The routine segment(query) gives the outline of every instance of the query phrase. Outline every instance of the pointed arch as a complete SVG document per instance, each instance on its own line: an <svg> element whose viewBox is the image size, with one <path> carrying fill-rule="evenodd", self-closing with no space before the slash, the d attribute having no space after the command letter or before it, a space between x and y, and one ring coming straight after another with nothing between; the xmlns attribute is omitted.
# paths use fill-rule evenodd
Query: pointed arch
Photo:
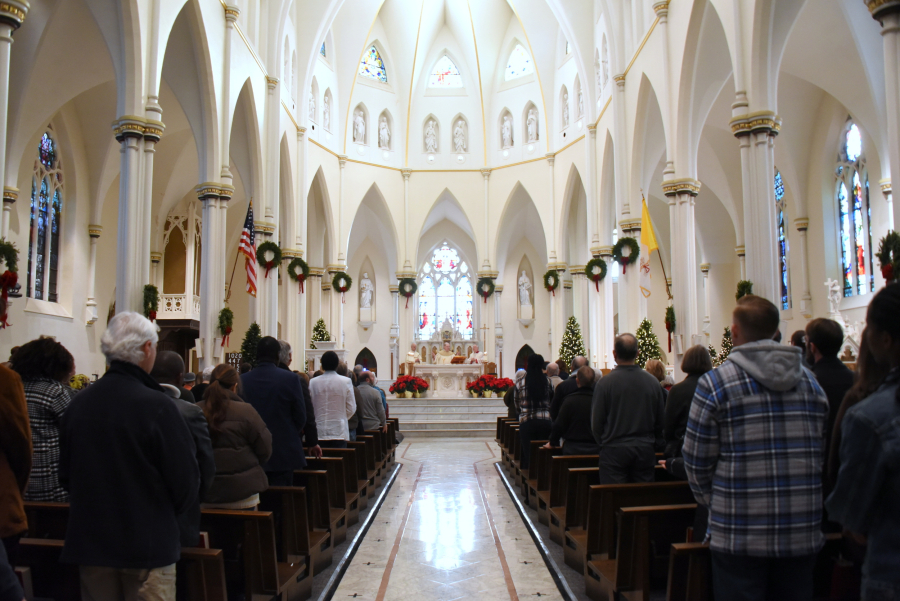
<svg viewBox="0 0 900 601"><path fill-rule="evenodd" d="M294 196L293 171L293 160L291 156L291 147L286 131L282 136L279 146L279 192L278 231L279 245L283 248L297 248L295 204L293 200Z"/></svg>
<svg viewBox="0 0 900 601"><path fill-rule="evenodd" d="M417 265L423 261L429 249L433 247L440 242L439 238L450 238L469 259L474 267L479 264L476 250L476 239L475 232L470 219L462 205L449 188L445 188L438 195L424 219L417 238L414 257Z"/></svg>
<svg viewBox="0 0 900 601"><path fill-rule="evenodd" d="M500 226L494 237L495 247L492 256L497 258L496 267L502 279L510 250L522 239L527 239L535 250L541 262L546 265L548 258L547 238L545 225L531 195L519 180L512 187L505 204L499 222Z"/></svg>
<svg viewBox="0 0 900 601"><path fill-rule="evenodd" d="M498 145L501 150L514 147L516 143L515 124L512 113L508 107L503 107L498 115L497 126L497 131L499 135L498 140ZM509 130L510 138L508 145L504 141L505 124L507 117L509 120Z"/></svg>
<svg viewBox="0 0 900 601"><path fill-rule="evenodd" d="M563 247L559 249L563 254L563 258L566 263L572 265L584 264L588 259L590 240L588 233L590 229L587 217L587 196L580 173L573 162L568 173L564 195L563 207L559 221L558 239Z"/></svg>
<svg viewBox="0 0 900 601"><path fill-rule="evenodd" d="M356 212L350 228L346 246L346 256L349 260L366 239L371 240L382 252L388 263L388 273L396 273L400 265L399 253L399 238L393 216L385 198L377 183L373 183L363 196L356 208Z"/></svg>
<svg viewBox="0 0 900 601"><path fill-rule="evenodd" d="M463 113L457 113L450 122L451 130L451 137L450 150L455 153L459 153L456 147L457 126L462 122L462 135L464 143L462 150L463 153L471 152L471 141L469 133L470 131L469 122Z"/></svg>
<svg viewBox="0 0 900 601"><path fill-rule="evenodd" d="M307 195L307 211L305 228L307 228L306 259L311 267L324 267L331 261L335 254L334 249L334 218L332 210L332 202L323 168L319 166L311 180Z"/></svg>
<svg viewBox="0 0 900 601"><path fill-rule="evenodd" d="M574 121L585 118L583 97L584 93L579 75L576 74L573 86L573 98L571 99L573 106Z"/></svg>
<svg viewBox="0 0 900 601"><path fill-rule="evenodd" d="M350 140L358 144L369 145L369 142L372 138L372 124L368 109L364 102L361 102L356 105L351 114L351 118L347 134ZM363 122L365 126L362 140L358 141L354 138L355 132L355 126L354 121L358 112L362 113Z"/></svg>
<svg viewBox="0 0 900 601"><path fill-rule="evenodd" d="M313 123L319 123L319 108L318 104L319 94L319 87L317 77L313 76L307 100L308 103L307 108L307 116L309 121Z"/></svg>
<svg viewBox="0 0 900 601"><path fill-rule="evenodd" d="M527 344L524 344L517 353L515 360L515 369L525 369L527 365L527 361L529 357L535 354L535 353L531 346Z"/></svg>
<svg viewBox="0 0 900 601"><path fill-rule="evenodd" d="M445 50L440 53L439 57L434 63L428 74L427 88L464 88L464 79L462 74L456 63L450 55L448 51Z"/></svg>
<svg viewBox="0 0 900 601"><path fill-rule="evenodd" d="M504 73L504 81L509 81L530 75L535 74L534 59L518 39L514 39L512 49L508 56Z"/></svg>
<svg viewBox="0 0 900 601"><path fill-rule="evenodd" d="M332 132L334 127L335 110L334 103L334 99L330 88L327 88L322 97L321 116L322 126L325 131Z"/></svg>
<svg viewBox="0 0 900 601"><path fill-rule="evenodd" d="M655 90L646 74L642 75L635 112L635 120L633 134L631 169L630 179L632 192L641 189L648 190L652 176L661 160L665 161L666 155L666 135L663 117Z"/></svg>
<svg viewBox="0 0 900 601"><path fill-rule="evenodd" d="M377 40L374 40L365 52L358 68L357 76L369 79L383 83L388 83L388 71L383 56L383 52Z"/></svg>

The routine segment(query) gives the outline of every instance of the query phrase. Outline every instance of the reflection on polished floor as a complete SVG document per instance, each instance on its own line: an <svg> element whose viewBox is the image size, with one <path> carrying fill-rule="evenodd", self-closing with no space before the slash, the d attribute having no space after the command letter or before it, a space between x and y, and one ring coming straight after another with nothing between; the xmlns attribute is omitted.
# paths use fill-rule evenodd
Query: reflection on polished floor
<svg viewBox="0 0 900 601"><path fill-rule="evenodd" d="M562 599L553 580L493 465L500 457L495 442L452 439L428 439L402 443L397 452L402 469L334 595L334 599L418 600L489 599L517 599L521 597Z"/></svg>

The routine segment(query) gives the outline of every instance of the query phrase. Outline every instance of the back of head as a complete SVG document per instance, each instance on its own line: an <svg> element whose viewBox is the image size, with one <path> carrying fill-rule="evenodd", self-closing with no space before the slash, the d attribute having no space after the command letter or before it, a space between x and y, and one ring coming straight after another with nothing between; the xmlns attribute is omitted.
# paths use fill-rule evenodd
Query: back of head
<svg viewBox="0 0 900 601"><path fill-rule="evenodd" d="M681 368L683 372L689 375L701 375L713 369L711 358L708 349L702 345L696 345L689 348L685 353L682 361Z"/></svg>
<svg viewBox="0 0 900 601"><path fill-rule="evenodd" d="M211 380L212 374L217 365L213 364L205 367L202 373L202 382L208 384Z"/></svg>
<svg viewBox="0 0 900 601"><path fill-rule="evenodd" d="M240 374L242 375L252 370L252 364L248 362L242 362L240 365Z"/></svg>
<svg viewBox="0 0 900 601"><path fill-rule="evenodd" d="M646 371L655 377L658 381L662 382L665 378L665 367L662 362L656 359L649 359L645 364L645 371Z"/></svg>
<svg viewBox="0 0 900 601"><path fill-rule="evenodd" d="M630 333L623 333L616 337L614 341L614 350L618 361L626 362L632 362L637 358L638 352L638 345L636 337Z"/></svg>
<svg viewBox="0 0 900 601"><path fill-rule="evenodd" d="M11 360L11 368L19 374L23 381L34 380L40 378L47 378L62 383L68 382L74 371L74 359L70 352L61 344L49 337L43 336L18 347Z"/></svg>
<svg viewBox="0 0 900 601"><path fill-rule="evenodd" d="M324 374L324 371L320 369L314 372L311 378L312 379L313 379L320 376Z"/></svg>
<svg viewBox="0 0 900 601"><path fill-rule="evenodd" d="M158 343L158 327L144 316L134 312L122 312L115 315L109 322L107 329L101 337L101 351L105 356L108 362L121 361L138 365L144 360L145 356L142 348L148 341L154 344Z"/></svg>
<svg viewBox="0 0 900 601"><path fill-rule="evenodd" d="M523 379L526 375L526 373L527 373L525 369L518 369L515 374L514 377L516 382L518 382Z"/></svg>
<svg viewBox="0 0 900 601"><path fill-rule="evenodd" d="M298 372L299 377L305 381L308 386L310 379L309 375L305 372L299 371L301 372Z"/></svg>
<svg viewBox="0 0 900 601"><path fill-rule="evenodd" d="M857 377L847 396L852 398L852 402L859 402L877 390L891 369L888 361L877 361L868 342L868 327L861 333L859 351L857 359Z"/></svg>
<svg viewBox="0 0 900 601"><path fill-rule="evenodd" d="M326 351L321 358L321 366L324 371L335 371L338 367L339 363L339 359L337 354L333 351Z"/></svg>
<svg viewBox="0 0 900 601"><path fill-rule="evenodd" d="M576 373L576 379L578 387L581 388L588 387L592 385L594 381L595 375L593 368L586 366L582 366Z"/></svg>
<svg viewBox="0 0 900 601"><path fill-rule="evenodd" d="M362 365L358 364L354 366L353 371L358 377L362 374L365 370Z"/></svg>
<svg viewBox="0 0 900 601"><path fill-rule="evenodd" d="M529 355L526 366L525 385L528 397L533 402L546 396L546 388L548 384L547 377L544 373L544 358L538 354Z"/></svg>
<svg viewBox="0 0 900 601"><path fill-rule="evenodd" d="M172 351L162 351L157 354L156 360L152 369L150 376L159 383L163 383L175 386L181 386L183 382L184 362L182 358L179 354Z"/></svg>
<svg viewBox="0 0 900 601"><path fill-rule="evenodd" d="M866 320L867 328L889 334L896 344L900 339L900 321L897 317L900 313L900 283L893 283L887 285L875 295L868 307Z"/></svg>
<svg viewBox="0 0 900 601"><path fill-rule="evenodd" d="M745 295L739 299L733 313L733 319L735 324L739 325L742 339L746 342L750 342L773 339L778 329L780 321L780 313L777 307L769 300L755 295Z"/></svg>
<svg viewBox="0 0 900 601"><path fill-rule="evenodd" d="M288 365L290 358L292 349L290 344L286 341L282 340L278 340L280 348L279 352L278 363L281 364Z"/></svg>
<svg viewBox="0 0 900 601"><path fill-rule="evenodd" d="M791 345L800 348L804 351L806 350L806 345L807 341L806 336L806 330L798 330L791 334L790 343Z"/></svg>
<svg viewBox="0 0 900 601"><path fill-rule="evenodd" d="M843 330L839 323L834 320L823 318L817 318L810 321L806 327L806 338L807 342L813 344L824 357L836 357L840 350L843 342L844 336Z"/></svg>
<svg viewBox="0 0 900 601"><path fill-rule="evenodd" d="M269 336L265 336L260 339L257 349L257 363L267 362L275 364L278 364L281 352L281 346L276 338Z"/></svg>
<svg viewBox="0 0 900 601"><path fill-rule="evenodd" d="M224 420L229 402L232 396L232 389L236 386L240 387L240 377L234 368L226 364L216 365L211 376L211 381L203 396L204 406L203 410L207 420L211 434L214 438L221 430L221 425Z"/></svg>
<svg viewBox="0 0 900 601"><path fill-rule="evenodd" d="M558 376L560 371L559 366L555 363L549 363L547 366L547 376L551 377Z"/></svg>

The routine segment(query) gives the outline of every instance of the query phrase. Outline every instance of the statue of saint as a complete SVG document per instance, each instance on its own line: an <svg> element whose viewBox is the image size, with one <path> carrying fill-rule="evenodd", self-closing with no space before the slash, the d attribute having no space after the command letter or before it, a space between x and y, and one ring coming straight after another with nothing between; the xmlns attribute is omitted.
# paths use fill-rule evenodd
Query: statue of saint
<svg viewBox="0 0 900 601"><path fill-rule="evenodd" d="M323 103L323 116L322 114L323 127L326 131L330 131L330 106L329 97L325 96Z"/></svg>
<svg viewBox="0 0 900 601"><path fill-rule="evenodd" d="M483 364L485 360L485 354L479 351L478 344L474 345L472 354L465 360L465 364Z"/></svg>
<svg viewBox="0 0 900 601"><path fill-rule="evenodd" d="M583 92L580 86L577 94L578 104L578 117L581 118L584 116L584 111Z"/></svg>
<svg viewBox="0 0 900 601"><path fill-rule="evenodd" d="M532 304L530 296L530 291L532 287L530 280L527 275L525 270L523 270L519 279L518 280L518 284L520 300L520 305L525 306L531 306Z"/></svg>
<svg viewBox="0 0 900 601"><path fill-rule="evenodd" d="M310 91L308 98L308 116L310 121L315 121L316 117L316 101L312 91Z"/></svg>
<svg viewBox="0 0 900 601"><path fill-rule="evenodd" d="M425 138L425 148L427 153L437 153L437 138L434 120L431 119L427 122L424 134Z"/></svg>
<svg viewBox="0 0 900 601"><path fill-rule="evenodd" d="M444 342L442 350L437 353L436 360L436 364L451 364L452 360L455 355L453 351L451 350L451 346L449 342Z"/></svg>
<svg viewBox="0 0 900 601"><path fill-rule="evenodd" d="M512 130L512 121L510 115L504 115L501 131L502 147L505 149L512 147L513 143Z"/></svg>
<svg viewBox="0 0 900 601"><path fill-rule="evenodd" d="M454 142L455 152L460 153L466 152L466 145L465 124L463 120L459 118L454 129Z"/></svg>
<svg viewBox="0 0 900 601"><path fill-rule="evenodd" d="M563 101L563 111L562 113L563 127L567 127L569 124L569 113L568 98L568 94L564 92Z"/></svg>
<svg viewBox="0 0 900 601"><path fill-rule="evenodd" d="M372 299L374 291L374 287L366 272L364 272L360 284L360 308L371 308Z"/></svg>
<svg viewBox="0 0 900 601"><path fill-rule="evenodd" d="M379 127L379 144L380 148L385 149L390 149L390 132L387 121L386 116L382 116L381 121Z"/></svg>
<svg viewBox="0 0 900 601"><path fill-rule="evenodd" d="M353 142L365 144L365 137L366 127L365 118L362 110L360 109L355 112L354 119Z"/></svg>
<svg viewBox="0 0 900 601"><path fill-rule="evenodd" d="M528 141L529 143L533 143L538 140L537 125L537 119L536 110L533 108L529 110L526 122Z"/></svg>

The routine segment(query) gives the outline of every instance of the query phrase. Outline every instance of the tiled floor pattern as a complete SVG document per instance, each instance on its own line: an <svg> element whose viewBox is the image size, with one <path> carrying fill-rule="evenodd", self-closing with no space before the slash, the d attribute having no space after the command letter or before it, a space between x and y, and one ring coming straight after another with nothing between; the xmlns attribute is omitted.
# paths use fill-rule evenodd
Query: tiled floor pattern
<svg viewBox="0 0 900 601"><path fill-rule="evenodd" d="M555 584L493 465L500 457L495 442L445 439L404 441L398 449L398 462L405 464L343 578L333 598L338 601L349 598L395 601L448 601L456 599L514 600L519 598L562 599Z"/></svg>

